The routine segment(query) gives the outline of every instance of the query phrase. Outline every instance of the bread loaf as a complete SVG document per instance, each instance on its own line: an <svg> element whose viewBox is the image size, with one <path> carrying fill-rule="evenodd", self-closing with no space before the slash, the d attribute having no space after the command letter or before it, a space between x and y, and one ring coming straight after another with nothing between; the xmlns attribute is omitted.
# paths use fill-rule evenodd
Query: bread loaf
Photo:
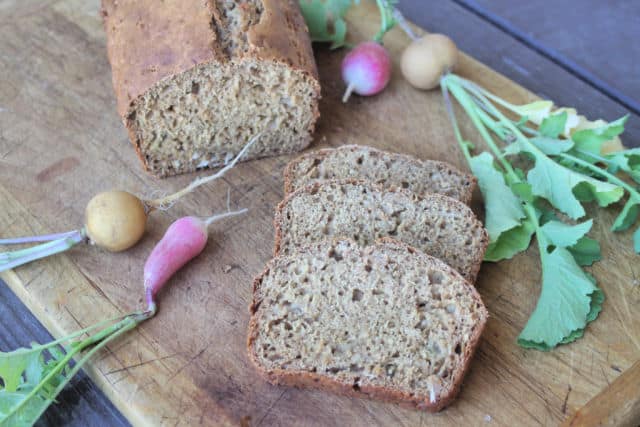
<svg viewBox="0 0 640 427"><path fill-rule="evenodd" d="M166 176L224 164L234 157L252 137L262 134L259 140L245 156L244 160L298 151L309 144L318 114L319 84L308 32L296 0L162 0L102 0L102 11L107 37L107 45L118 109L134 146L146 169L158 176Z"/></svg>
<svg viewBox="0 0 640 427"><path fill-rule="evenodd" d="M275 253L290 254L300 247L331 237L349 237L366 247L380 237L391 237L408 244L442 260L458 271L473 284L480 268L488 242L487 233L468 206L452 198L437 194L418 195L401 189L386 189L366 181L323 181L302 188L290 194L281 202L276 211L275 223L276 233Z"/></svg>
<svg viewBox="0 0 640 427"><path fill-rule="evenodd" d="M397 187L406 189L418 194L435 193L443 194L469 204L477 181L474 176L460 171L448 163L431 160L420 160L411 156L383 151L368 146L356 145L346 145L336 148L323 149L307 153L291 161L285 169L285 194L315 182L331 179L360 179L370 181L386 187Z"/></svg>
<svg viewBox="0 0 640 427"><path fill-rule="evenodd" d="M313 387L350 395L386 400L429 411L437 411L452 401L458 392L486 322L487 312L475 288L454 270L439 260L389 238L364 249L351 240L323 241L289 255L281 255L270 261L264 272L255 279L248 337L249 357L266 379L274 384Z"/></svg>

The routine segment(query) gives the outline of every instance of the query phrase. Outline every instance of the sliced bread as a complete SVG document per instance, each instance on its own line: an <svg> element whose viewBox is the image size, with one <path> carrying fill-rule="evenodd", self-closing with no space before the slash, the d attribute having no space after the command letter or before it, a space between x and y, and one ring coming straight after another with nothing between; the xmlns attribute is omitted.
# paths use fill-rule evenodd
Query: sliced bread
<svg viewBox="0 0 640 427"><path fill-rule="evenodd" d="M331 179L359 179L371 181L386 187L397 187L407 189L418 194L435 193L443 194L469 204L477 181L473 175L462 172L446 162L431 160L420 160L412 156L382 151L371 147L358 145L346 145L338 148L323 149L307 153L291 161L287 166L284 173L285 183L285 193L289 193L314 182Z"/></svg>
<svg viewBox="0 0 640 427"><path fill-rule="evenodd" d="M468 206L457 200L438 194L417 195L411 192L399 189L385 189L375 184L362 181L323 181L302 188L288 195L277 207L275 219L276 238L274 254L289 254L297 248L331 237L349 237L366 247L380 237L391 237L408 244L442 260L457 270L468 280L473 283L479 270L488 242L487 233Z"/></svg>
<svg viewBox="0 0 640 427"><path fill-rule="evenodd" d="M255 279L248 337L248 355L263 376L272 384L313 387L344 394L390 401L428 411L439 411L455 398L487 320L487 312L476 289L454 270L439 260L392 239L384 239L365 249L350 239L319 242L288 256L281 255L270 261L264 272Z"/></svg>
<svg viewBox="0 0 640 427"><path fill-rule="evenodd" d="M318 114L320 87L308 31L297 0L240 0L101 0L107 46L118 109L134 146L146 169L157 176L167 176L225 164L238 153L251 138L259 134L260 138L244 156L244 160L299 151L309 144Z"/></svg>

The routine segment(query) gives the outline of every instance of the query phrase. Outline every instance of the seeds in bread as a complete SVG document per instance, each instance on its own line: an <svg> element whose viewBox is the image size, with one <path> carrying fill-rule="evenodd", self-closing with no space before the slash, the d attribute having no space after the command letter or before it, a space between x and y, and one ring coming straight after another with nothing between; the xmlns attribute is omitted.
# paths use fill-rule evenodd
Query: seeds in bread
<svg viewBox="0 0 640 427"><path fill-rule="evenodd" d="M476 184L475 176L462 172L446 162L431 160L420 160L411 156L383 151L371 147L358 145L346 145L336 148L323 149L307 153L289 162L285 170L285 193L289 193L315 182L333 179L354 179L371 181L385 187L397 187L406 189L418 194L435 193L443 194L469 204Z"/></svg>
<svg viewBox="0 0 640 427"><path fill-rule="evenodd" d="M247 0L242 2L222 0L102 0L102 11L107 38L107 46L119 112L129 132L130 138L146 169L157 176L167 176L225 164L236 155L252 137L261 134L260 138L244 156L245 160L299 151L309 144L317 117L320 88L308 31L296 0Z"/></svg>
<svg viewBox="0 0 640 427"><path fill-rule="evenodd" d="M271 383L319 388L345 394L391 401L429 411L440 410L455 398L486 322L487 312L475 288L454 270L439 260L392 239L385 239L365 248L350 240L323 241L287 256L281 255L269 262L265 271L255 279L248 339L249 356L257 368Z"/></svg>
<svg viewBox="0 0 640 427"><path fill-rule="evenodd" d="M275 253L290 254L298 248L330 237L345 237L352 238L364 247L383 237L391 237L410 245L440 259L458 271L473 284L479 270L488 242L487 233L468 206L454 199L438 194L429 194L422 196L400 189L385 189L374 184L362 181L322 181L297 190L286 197L277 208L275 220L276 236Z"/></svg>

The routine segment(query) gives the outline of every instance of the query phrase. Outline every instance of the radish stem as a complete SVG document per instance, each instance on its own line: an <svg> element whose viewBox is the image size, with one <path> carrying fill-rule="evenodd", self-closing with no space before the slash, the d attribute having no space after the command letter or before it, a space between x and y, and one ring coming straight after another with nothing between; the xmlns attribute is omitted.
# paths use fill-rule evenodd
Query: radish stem
<svg viewBox="0 0 640 427"><path fill-rule="evenodd" d="M144 204L150 211L155 209L162 210L167 210L180 198L190 193L198 187L212 181L220 178L226 174L229 170L233 168L249 149L262 135L262 133L260 133L251 139L231 162L214 174L209 176L199 178L193 181L186 187L170 195L161 198L150 200L145 200Z"/></svg>
<svg viewBox="0 0 640 427"><path fill-rule="evenodd" d="M45 235L31 236L14 238L0 239L0 245L24 244L25 243L47 242L71 236L80 231L81 230L75 230L69 232L49 234Z"/></svg>
<svg viewBox="0 0 640 427"><path fill-rule="evenodd" d="M29 262L68 250L77 244L83 242L86 238L84 230L77 230L65 237L44 243L30 248L9 252L0 253L0 272L22 265Z"/></svg>
<svg viewBox="0 0 640 427"><path fill-rule="evenodd" d="M420 37L416 35L406 19L399 9L395 8L393 10L393 17L397 23L400 27L412 41L417 41Z"/></svg>
<svg viewBox="0 0 640 427"><path fill-rule="evenodd" d="M355 87L355 85L353 82L349 84L342 98L342 102L346 104L351 95Z"/></svg>

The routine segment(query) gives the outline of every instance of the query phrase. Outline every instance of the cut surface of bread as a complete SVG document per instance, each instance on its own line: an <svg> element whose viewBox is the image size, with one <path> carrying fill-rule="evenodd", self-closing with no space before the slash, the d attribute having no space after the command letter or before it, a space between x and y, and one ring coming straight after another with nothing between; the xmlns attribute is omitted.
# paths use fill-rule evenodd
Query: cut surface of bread
<svg viewBox="0 0 640 427"><path fill-rule="evenodd" d="M249 0L241 2L225 0L102 0L108 50L119 112L129 132L130 138L146 169L158 176L167 176L226 164L255 136L262 135L242 159L244 160L298 151L309 144L318 114L320 88L308 33L296 0Z"/></svg>
<svg viewBox="0 0 640 427"><path fill-rule="evenodd" d="M418 194L435 193L443 194L469 204L477 181L473 175L462 172L446 162L431 160L420 160L412 156L384 151L361 145L347 145L336 148L329 148L306 153L290 162L285 169L285 194L315 182L332 179L355 179L371 181L385 187L396 187L403 188Z"/></svg>
<svg viewBox="0 0 640 427"><path fill-rule="evenodd" d="M410 245L440 259L458 271L473 284L479 270L488 242L487 233L468 206L452 198L437 194L418 195L401 189L385 189L377 185L362 181L322 181L297 190L286 197L277 208L275 219L276 236L275 253L289 254L299 247L332 237L349 237L366 247L380 237L391 237Z"/></svg>
<svg viewBox="0 0 640 427"><path fill-rule="evenodd" d="M277 384L314 387L340 393L391 401L429 411L440 410L455 398L486 322L487 312L476 289L454 270L439 260L397 241L384 239L365 249L350 239L337 240L316 243L291 255L281 255L269 262L265 271L255 279L248 339L248 356L268 381Z"/></svg>

